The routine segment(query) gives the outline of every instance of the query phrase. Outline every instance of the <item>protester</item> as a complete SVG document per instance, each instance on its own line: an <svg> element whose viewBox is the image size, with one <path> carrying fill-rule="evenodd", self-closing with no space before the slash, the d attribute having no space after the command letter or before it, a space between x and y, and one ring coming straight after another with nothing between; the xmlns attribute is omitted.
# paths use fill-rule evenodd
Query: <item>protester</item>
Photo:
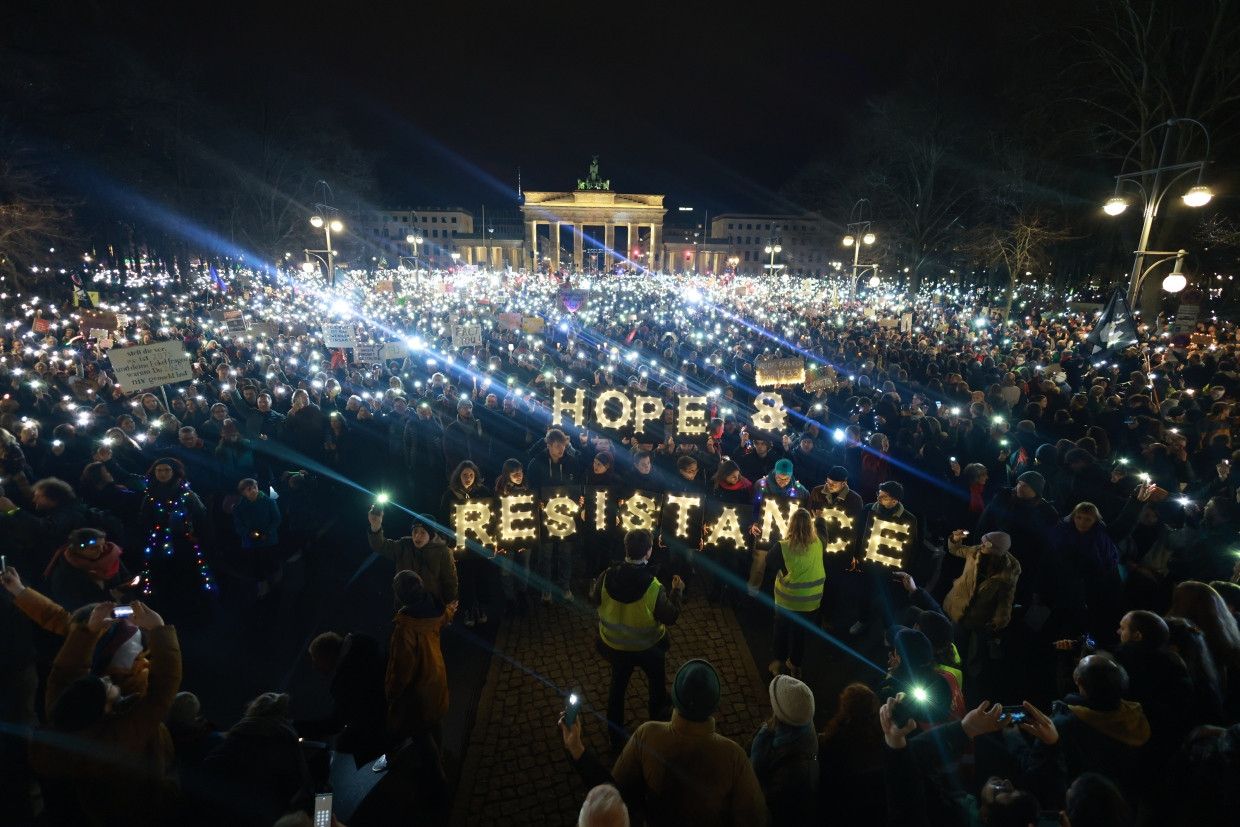
<svg viewBox="0 0 1240 827"><path fill-rule="evenodd" d="M624 699L633 670L640 668L645 673L649 687L649 717L655 720L665 719L669 715L665 673L665 655L670 643L666 626L675 624L680 614L684 583L678 576L673 576L669 589L665 589L649 566L653 543L649 531L635 530L625 537L625 562L606 571L596 580L589 600L598 607L598 652L611 666L611 680L607 705L607 716L612 747L623 747L626 740L624 721Z"/></svg>

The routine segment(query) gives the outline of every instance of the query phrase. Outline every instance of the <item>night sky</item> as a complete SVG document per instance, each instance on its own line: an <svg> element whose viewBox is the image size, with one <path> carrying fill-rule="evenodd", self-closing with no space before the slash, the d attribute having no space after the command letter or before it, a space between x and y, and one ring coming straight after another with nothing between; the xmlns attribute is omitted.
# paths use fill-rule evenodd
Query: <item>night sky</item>
<svg viewBox="0 0 1240 827"><path fill-rule="evenodd" d="M595 153L614 190L668 194L668 205L690 204L713 211L787 207L775 196L800 167L843 148L871 99L915 84L927 63L944 66L942 82L966 107L993 108L1008 77L1018 14L979 0L837 4L586 3L582 2L465 3L218 2L202 4L92 3L49 4L17 0L2 36L7 60L45 60L61 68L60 83L80 83L67 97L77 106L109 107L106 79L142 77L194 85L194 99L247 118L257 97L283 105L330 108L355 146L374 166L379 188L373 199L388 205L513 206L519 167L525 189L570 189ZM1059 3L1039 3L1038 17L1052 15ZM56 115L54 89L44 117Z"/></svg>

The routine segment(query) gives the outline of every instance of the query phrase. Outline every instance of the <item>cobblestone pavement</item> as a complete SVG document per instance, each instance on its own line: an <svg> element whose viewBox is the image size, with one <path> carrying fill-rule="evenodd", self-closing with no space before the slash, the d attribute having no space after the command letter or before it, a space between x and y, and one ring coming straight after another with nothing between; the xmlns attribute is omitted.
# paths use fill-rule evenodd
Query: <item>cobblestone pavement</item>
<svg viewBox="0 0 1240 827"><path fill-rule="evenodd" d="M616 756L609 747L604 716L610 669L595 650L597 614L580 596L572 606L535 604L527 614L503 619L462 766L452 825L574 825L585 791L564 750L556 723L570 688L583 695L584 738L609 766ZM671 644L667 657L668 685L681 663L696 657L708 658L720 673L723 697L715 717L718 732L746 745L769 712L765 688L732 609L708 604L699 592L686 602L677 624L669 629ZM631 729L646 720L647 682L642 671L636 669L627 694L625 718Z"/></svg>

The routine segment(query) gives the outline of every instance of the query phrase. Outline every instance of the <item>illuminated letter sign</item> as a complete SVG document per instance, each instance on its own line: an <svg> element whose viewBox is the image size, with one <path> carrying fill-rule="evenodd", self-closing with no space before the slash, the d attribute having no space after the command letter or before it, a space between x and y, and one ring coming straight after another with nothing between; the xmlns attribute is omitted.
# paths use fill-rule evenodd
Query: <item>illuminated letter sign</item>
<svg viewBox="0 0 1240 827"><path fill-rule="evenodd" d="M470 536L480 544L484 546L493 545L494 541L490 534L489 529L492 514L490 506L487 501L469 501L455 504L453 516L454 530L456 537L456 549L462 551L466 549L467 540Z"/></svg>
<svg viewBox="0 0 1240 827"><path fill-rule="evenodd" d="M910 538L906 525L874 517L865 551L865 558L893 568L899 568L902 564L902 558Z"/></svg>

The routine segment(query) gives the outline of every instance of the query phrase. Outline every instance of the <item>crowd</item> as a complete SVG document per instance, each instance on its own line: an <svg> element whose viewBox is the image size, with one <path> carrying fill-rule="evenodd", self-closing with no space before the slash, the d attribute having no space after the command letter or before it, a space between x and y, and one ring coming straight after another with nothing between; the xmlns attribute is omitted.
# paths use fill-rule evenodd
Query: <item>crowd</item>
<svg viewBox="0 0 1240 827"><path fill-rule="evenodd" d="M598 283L576 313L558 304L556 280L525 275L430 281L397 294L348 280L335 293L255 274L226 292L206 282L100 279L103 306L85 318L63 295L1 296L0 533L6 599L0 602L0 717L5 722L0 786L13 824L270 823L311 809L325 782L323 742L381 771L391 759L419 765L429 807L448 795L438 728L450 704L438 632L447 625L486 626L518 613L597 606L600 655L613 669L606 716L617 759L610 771L583 745L581 717L562 721L563 742L591 791L581 823L674 823L693 816L715 823L1037 824L1049 810L1071 825L1223 824L1233 807L1240 733L1240 452L1231 448L1240 380L1233 330L1210 330L1216 345L1175 348L1158 321L1147 347L1089 353L1090 314L978 315L968 297L832 309L829 288L814 280L623 278ZM178 635L206 634L222 600L271 601L291 560L315 577L335 527L362 534L394 568L391 640L328 631L315 638L308 656L330 683L336 706L324 719L293 721L282 693L260 692L226 733L207 725L182 677ZM685 598L772 615L770 718L755 732L715 733L720 676L704 659L682 665L668 692L663 653ZM885 674L827 701L805 682L806 639L824 635L852 647L876 635L886 653ZM108 358L112 349L173 340L182 344L193 378L152 388L126 388ZM630 730L622 711L631 673L639 667L650 679L649 720ZM358 345L393 343L385 358L359 363L356 347L326 346L327 320L351 325ZM810 370L798 382L763 377L773 357L802 359ZM648 416L611 419L620 395ZM463 523L476 505L492 516L466 536ZM686 427L685 400L699 400L702 427ZM228 328L220 313L241 308L243 326ZM816 707L837 711L815 732ZM481 338L452 346L474 324Z"/></svg>

